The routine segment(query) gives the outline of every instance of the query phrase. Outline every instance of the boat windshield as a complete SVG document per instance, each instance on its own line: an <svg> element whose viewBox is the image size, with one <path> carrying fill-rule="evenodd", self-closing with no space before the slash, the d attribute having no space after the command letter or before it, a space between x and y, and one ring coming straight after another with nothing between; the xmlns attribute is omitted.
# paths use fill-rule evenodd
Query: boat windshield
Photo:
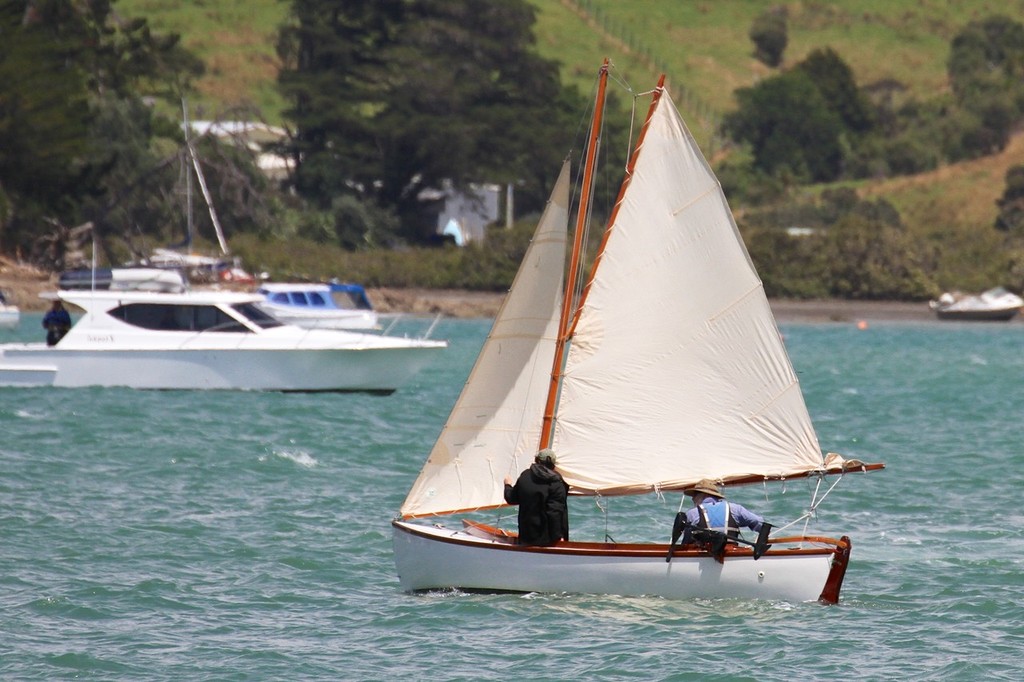
<svg viewBox="0 0 1024 682"><path fill-rule="evenodd" d="M369 301L365 293L362 289L354 290L340 290L336 289L331 292L331 297L336 307L347 310L372 310L372 306Z"/></svg>
<svg viewBox="0 0 1024 682"><path fill-rule="evenodd" d="M263 329L282 326L282 323L270 315L254 304L250 303L232 305L232 308L238 313Z"/></svg>
<svg viewBox="0 0 1024 682"><path fill-rule="evenodd" d="M109 315L130 325L150 330L200 332L235 332L252 333L252 331L217 307L212 305L179 305L144 303L131 303L119 306L110 311Z"/></svg>

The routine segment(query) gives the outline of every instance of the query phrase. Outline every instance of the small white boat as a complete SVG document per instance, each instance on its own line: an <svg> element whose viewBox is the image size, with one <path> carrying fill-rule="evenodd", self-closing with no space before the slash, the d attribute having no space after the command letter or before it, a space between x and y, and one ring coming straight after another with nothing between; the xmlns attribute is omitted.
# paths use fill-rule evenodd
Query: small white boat
<svg viewBox="0 0 1024 682"><path fill-rule="evenodd" d="M1024 299L1002 287L997 287L976 295L970 295L957 291L944 293L938 300L931 301L929 305L940 320L985 321L1008 321L1017 315L1024 306Z"/></svg>
<svg viewBox="0 0 1024 682"><path fill-rule="evenodd" d="M364 330L377 329L379 324L378 315L369 300L363 287L357 284L333 283L264 283L256 292L266 298L259 306L282 322L308 328Z"/></svg>
<svg viewBox="0 0 1024 682"><path fill-rule="evenodd" d="M355 391L389 394L403 385L447 346L447 342L340 331L305 329L281 323L257 307L263 297L254 294L217 291L120 291L112 289L62 289L43 298L56 298L85 312L54 347L41 342L0 344L0 386L119 386L143 389L228 389L282 391Z"/></svg>
<svg viewBox="0 0 1024 682"><path fill-rule="evenodd" d="M16 305L9 303L4 293L0 291L0 329L9 330L16 328L20 320L20 309Z"/></svg>
<svg viewBox="0 0 1024 682"><path fill-rule="evenodd" d="M721 187L661 83L657 87L587 282L578 286L608 65L601 70L570 257L565 259L569 210L569 171L566 163L516 276L458 400L392 525L395 563L402 588L409 591L455 588L474 591L548 592L837 602L851 551L851 539L781 532L795 523L806 528L813 511L784 525L774 518L777 534L745 544L722 533L720 544L675 546L678 515L649 532L664 541L630 544L576 539L545 546L516 545L515 534L464 517L504 506L503 477L519 475L542 447L556 450L559 469L573 496L647 495L656 501L708 477L727 485L768 485L800 478L817 478L807 510L815 510L832 488L820 486L826 477L884 468L822 452L798 382L759 279L740 236Z"/></svg>

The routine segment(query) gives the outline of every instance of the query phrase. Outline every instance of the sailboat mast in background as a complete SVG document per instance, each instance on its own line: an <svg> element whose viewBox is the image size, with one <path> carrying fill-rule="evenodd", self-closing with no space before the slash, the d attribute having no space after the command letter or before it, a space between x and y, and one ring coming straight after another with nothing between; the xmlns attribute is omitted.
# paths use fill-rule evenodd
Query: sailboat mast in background
<svg viewBox="0 0 1024 682"><path fill-rule="evenodd" d="M194 169L213 224L218 242L223 255L231 255L222 229L200 164L191 139L191 126L188 115L187 101L182 99L186 151L189 163ZM188 245L190 249L193 236L193 223L192 190L191 173L187 173L188 211Z"/></svg>

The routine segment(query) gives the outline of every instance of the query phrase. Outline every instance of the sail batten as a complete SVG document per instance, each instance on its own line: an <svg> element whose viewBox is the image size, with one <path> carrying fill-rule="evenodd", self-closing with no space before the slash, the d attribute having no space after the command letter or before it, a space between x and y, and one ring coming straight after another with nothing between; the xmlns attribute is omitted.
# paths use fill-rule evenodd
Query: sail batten
<svg viewBox="0 0 1024 682"><path fill-rule="evenodd" d="M671 212L671 216L676 216L686 211L688 208L697 203L707 196L713 194L718 187L717 182L715 186L709 186L704 193L697 195L685 204L676 209Z"/></svg>

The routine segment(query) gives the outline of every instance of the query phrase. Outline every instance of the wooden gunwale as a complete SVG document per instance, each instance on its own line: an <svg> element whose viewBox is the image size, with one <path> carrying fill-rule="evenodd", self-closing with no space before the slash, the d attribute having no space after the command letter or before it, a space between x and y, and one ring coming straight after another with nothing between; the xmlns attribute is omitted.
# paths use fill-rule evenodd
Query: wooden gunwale
<svg viewBox="0 0 1024 682"><path fill-rule="evenodd" d="M493 535L492 544L482 545L487 540L479 535L472 535L467 531L461 537L448 537L438 536L409 525L399 525L396 520L393 525L404 532L448 544L482 547L493 550L545 554L588 556L603 556L627 558L665 558L669 547L668 543L632 543L562 542L548 546L525 546L514 544L515 534L471 521L466 521L467 526ZM834 554L842 545L842 540L821 536L793 536L770 540L773 546L760 558L771 557L809 556ZM704 558L713 556L705 550L677 548L673 552L673 558ZM725 558L752 558L752 548L728 545L725 552ZM796 547L786 549L777 547L778 543L813 543L826 546L800 548Z"/></svg>

